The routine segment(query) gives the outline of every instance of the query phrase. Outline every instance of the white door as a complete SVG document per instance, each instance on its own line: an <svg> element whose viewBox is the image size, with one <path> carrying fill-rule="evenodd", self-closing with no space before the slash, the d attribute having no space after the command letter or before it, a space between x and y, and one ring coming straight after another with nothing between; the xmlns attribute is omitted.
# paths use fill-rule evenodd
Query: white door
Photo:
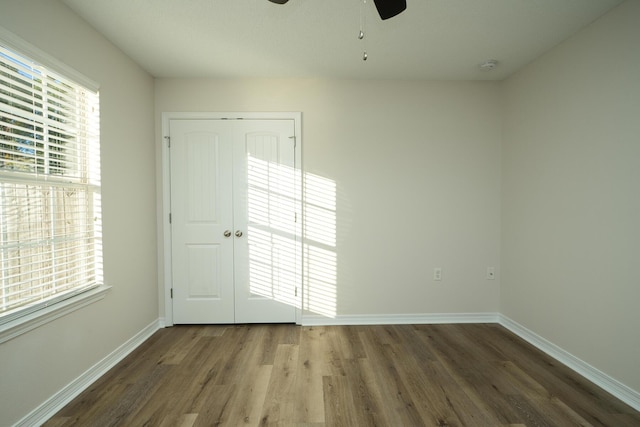
<svg viewBox="0 0 640 427"><path fill-rule="evenodd" d="M284 322L294 322L297 297L297 285L300 275L300 250L296 238L296 188L294 120L274 120L270 121L242 121L235 147L236 159L243 159L235 163L234 179L234 208L235 228L247 233L234 241L234 260L236 264L235 291L236 323Z"/></svg>
<svg viewBox="0 0 640 427"><path fill-rule="evenodd" d="M214 122L202 120L170 120L170 133L172 270L173 315L175 323L234 323L233 253L233 206L232 182L233 140L230 127L214 126Z"/></svg>
<svg viewBox="0 0 640 427"><path fill-rule="evenodd" d="M170 120L171 205L173 316L174 323L231 323L294 322L299 278L300 252L296 237L296 191L294 120Z"/></svg>

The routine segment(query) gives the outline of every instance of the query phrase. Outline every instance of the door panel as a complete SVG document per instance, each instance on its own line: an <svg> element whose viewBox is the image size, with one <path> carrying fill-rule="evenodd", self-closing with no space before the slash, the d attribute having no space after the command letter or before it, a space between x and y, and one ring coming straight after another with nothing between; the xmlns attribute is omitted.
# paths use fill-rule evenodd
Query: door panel
<svg viewBox="0 0 640 427"><path fill-rule="evenodd" d="M234 259L237 265L235 294L237 323L282 322L295 322L296 294L299 252L296 241L295 153L294 120L274 120L270 121L243 121L240 142L235 148L236 156L242 159L234 171L234 182L240 184L234 193L236 226L247 230L247 237L241 241L236 240Z"/></svg>
<svg viewBox="0 0 640 427"><path fill-rule="evenodd" d="M187 255L187 299L210 298L220 298L221 294L220 283L218 272L220 265L221 252L219 245L192 245L186 244Z"/></svg>
<svg viewBox="0 0 640 427"><path fill-rule="evenodd" d="M233 229L232 194L232 167L233 148L230 130L213 125L212 121L198 120L170 120L171 154L171 181L173 308L174 323L234 323L233 254L233 240L224 236L224 231Z"/></svg>

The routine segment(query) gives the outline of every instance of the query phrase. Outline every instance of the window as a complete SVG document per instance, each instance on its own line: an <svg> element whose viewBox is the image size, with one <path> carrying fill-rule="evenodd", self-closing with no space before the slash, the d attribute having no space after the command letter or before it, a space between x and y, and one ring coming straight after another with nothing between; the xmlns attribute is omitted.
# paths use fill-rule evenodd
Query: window
<svg viewBox="0 0 640 427"><path fill-rule="evenodd" d="M101 190L100 184L99 105L98 93L51 69L40 65L0 44L0 324L9 322L96 287L102 283Z"/></svg>

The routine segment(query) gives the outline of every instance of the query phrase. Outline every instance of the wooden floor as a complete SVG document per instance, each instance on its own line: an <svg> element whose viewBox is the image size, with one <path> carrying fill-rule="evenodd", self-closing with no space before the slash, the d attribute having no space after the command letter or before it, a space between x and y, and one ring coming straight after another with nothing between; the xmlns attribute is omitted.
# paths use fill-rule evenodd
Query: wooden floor
<svg viewBox="0 0 640 427"><path fill-rule="evenodd" d="M161 330L52 418L45 426L233 426L256 425L291 426L600 426L640 426L640 414L499 326L490 324L467 324L463 325L420 325L304 327L289 325L183 326Z"/></svg>

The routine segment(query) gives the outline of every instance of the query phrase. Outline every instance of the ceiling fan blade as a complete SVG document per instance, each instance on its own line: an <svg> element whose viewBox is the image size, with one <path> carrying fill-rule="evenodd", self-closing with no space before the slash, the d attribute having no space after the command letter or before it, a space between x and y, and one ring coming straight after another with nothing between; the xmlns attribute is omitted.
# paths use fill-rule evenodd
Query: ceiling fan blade
<svg viewBox="0 0 640 427"><path fill-rule="evenodd" d="M375 5L382 20L385 20L395 16L402 12L406 9L406 0L374 0Z"/></svg>
<svg viewBox="0 0 640 427"><path fill-rule="evenodd" d="M288 2L288 0L268 0L270 1L277 4L284 4Z"/></svg>

